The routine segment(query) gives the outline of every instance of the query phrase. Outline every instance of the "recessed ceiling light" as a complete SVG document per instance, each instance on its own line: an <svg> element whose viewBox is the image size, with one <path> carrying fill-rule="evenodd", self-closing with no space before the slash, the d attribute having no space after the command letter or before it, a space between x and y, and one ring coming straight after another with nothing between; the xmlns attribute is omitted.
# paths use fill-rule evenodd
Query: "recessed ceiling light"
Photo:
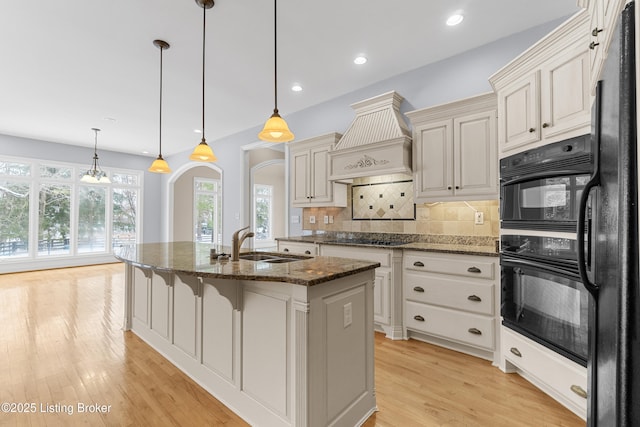
<svg viewBox="0 0 640 427"><path fill-rule="evenodd" d="M463 21L464 17L461 13L457 13L452 15L447 19L446 24L449 26L454 26L459 24Z"/></svg>
<svg viewBox="0 0 640 427"><path fill-rule="evenodd" d="M291 88L291 90L295 92L299 92L303 90L302 86L299 84L294 84Z"/></svg>
<svg viewBox="0 0 640 427"><path fill-rule="evenodd" d="M200 134L203 132L199 129L194 129L194 132Z"/></svg>
<svg viewBox="0 0 640 427"><path fill-rule="evenodd" d="M105 117L102 119L106 121L115 122L116 120L116 118L110 117Z"/></svg>
<svg viewBox="0 0 640 427"><path fill-rule="evenodd" d="M149 151L144 150L143 152L142 150L142 154L149 154Z"/></svg>
<svg viewBox="0 0 640 427"><path fill-rule="evenodd" d="M366 63L367 62L367 58L365 56L361 55L360 55L356 57L353 62L358 65L361 65Z"/></svg>

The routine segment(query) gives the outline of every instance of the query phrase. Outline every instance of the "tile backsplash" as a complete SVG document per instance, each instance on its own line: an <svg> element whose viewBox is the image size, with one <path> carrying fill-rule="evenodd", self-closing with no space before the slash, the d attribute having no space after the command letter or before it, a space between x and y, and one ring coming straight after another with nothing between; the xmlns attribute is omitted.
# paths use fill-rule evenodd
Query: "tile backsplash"
<svg viewBox="0 0 640 427"><path fill-rule="evenodd" d="M356 214L360 209L374 211L367 205L357 206L360 194L350 188L348 192L356 197L355 206L349 197L347 208L303 208L303 231L313 231L374 232L443 235L474 236L499 236L499 200L461 202L440 202L420 204L415 205L415 219L403 219L391 218L385 221L370 219L356 219ZM411 176L399 174L382 177L371 177L354 180L352 187L358 188L357 185L406 181ZM484 224L478 226L474 222L474 214L476 210L484 213ZM376 192L370 189L372 196L385 198L385 193ZM399 195L402 191L398 191L392 186L390 191ZM325 224L325 217L333 219L333 223ZM310 216L315 216L315 224L310 222ZM413 199L413 186L411 185L410 194ZM370 188L383 188L371 184ZM383 205L379 205L378 209L383 209ZM406 206L413 206L412 202ZM386 203L393 204L396 208L396 203Z"/></svg>
<svg viewBox="0 0 640 427"><path fill-rule="evenodd" d="M378 183L356 184L351 185L352 195L352 220L398 220L402 219L411 220L415 219L415 205L413 201L413 183L410 179L401 181Z"/></svg>

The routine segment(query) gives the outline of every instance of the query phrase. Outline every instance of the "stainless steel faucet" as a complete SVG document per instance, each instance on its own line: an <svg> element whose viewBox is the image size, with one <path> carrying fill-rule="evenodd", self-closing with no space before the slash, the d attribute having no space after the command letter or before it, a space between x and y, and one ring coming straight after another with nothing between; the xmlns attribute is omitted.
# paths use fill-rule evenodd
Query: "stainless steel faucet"
<svg viewBox="0 0 640 427"><path fill-rule="evenodd" d="M254 232L249 231L242 234L242 236L239 236L240 232L249 228L249 226L240 229L234 232L232 238L232 261L239 261L239 257L240 249L245 239L250 237L254 237Z"/></svg>

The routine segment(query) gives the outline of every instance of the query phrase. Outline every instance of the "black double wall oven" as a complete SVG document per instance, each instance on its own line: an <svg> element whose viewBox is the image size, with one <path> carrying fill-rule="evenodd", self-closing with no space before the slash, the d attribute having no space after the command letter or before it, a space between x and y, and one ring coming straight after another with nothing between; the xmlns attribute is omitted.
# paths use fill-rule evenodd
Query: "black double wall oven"
<svg viewBox="0 0 640 427"><path fill-rule="evenodd" d="M577 229L579 205L583 189L591 177L593 162L590 135L585 135L502 158L500 162L501 213L501 247L500 260L502 277L501 312L503 325L514 330L586 367L588 350L588 318L590 298L580 279L577 258ZM589 209L595 208L589 201Z"/></svg>

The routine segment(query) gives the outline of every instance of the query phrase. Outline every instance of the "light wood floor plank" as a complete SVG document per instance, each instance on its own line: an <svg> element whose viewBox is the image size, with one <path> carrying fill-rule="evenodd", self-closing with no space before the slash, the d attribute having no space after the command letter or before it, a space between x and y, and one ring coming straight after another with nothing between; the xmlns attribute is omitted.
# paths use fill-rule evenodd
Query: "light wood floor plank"
<svg viewBox="0 0 640 427"><path fill-rule="evenodd" d="M34 414L0 414L0 426L243 426L247 424L133 334L122 332L124 268L121 264L95 266L0 275L0 402L37 403L38 411ZM585 426L583 421L517 375L505 375L486 361L417 341L391 341L376 333L376 389L379 411L364 424L368 427L413 426ZM76 413L78 403L112 405L108 414ZM57 403L73 407L74 414L39 412L41 405L53 405Z"/></svg>

